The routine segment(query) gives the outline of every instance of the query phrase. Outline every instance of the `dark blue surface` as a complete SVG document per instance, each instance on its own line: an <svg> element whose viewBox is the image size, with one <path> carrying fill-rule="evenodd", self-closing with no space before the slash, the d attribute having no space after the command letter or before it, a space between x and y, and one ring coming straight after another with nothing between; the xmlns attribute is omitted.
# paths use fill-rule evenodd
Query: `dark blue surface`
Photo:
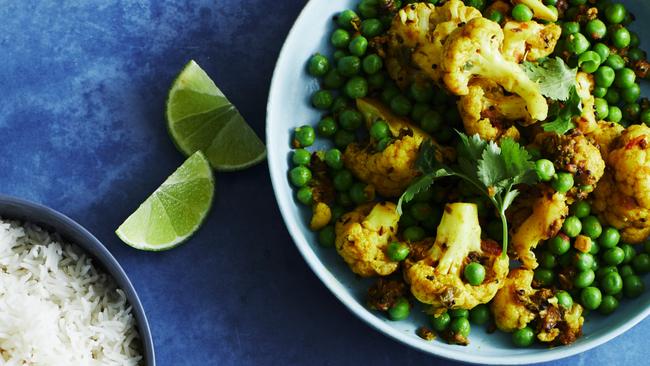
<svg viewBox="0 0 650 366"><path fill-rule="evenodd" d="M259 134L263 136L266 100L273 67L284 38L305 0L180 1L136 0L110 1L49 1L31 2L0 0L0 192L34 200L64 212L94 233L120 261L138 291L150 321L160 366L235 364L330 365L453 364L410 349L377 333L352 315L324 288L299 256L280 218L264 163L244 172L217 175L217 196L212 213L202 230L186 245L165 253L141 253L122 244L112 231L184 160L167 137L164 119L164 105L168 87L179 70L191 57L204 67ZM646 320L624 335L599 348L552 365L648 364L647 350L650 321Z"/></svg>

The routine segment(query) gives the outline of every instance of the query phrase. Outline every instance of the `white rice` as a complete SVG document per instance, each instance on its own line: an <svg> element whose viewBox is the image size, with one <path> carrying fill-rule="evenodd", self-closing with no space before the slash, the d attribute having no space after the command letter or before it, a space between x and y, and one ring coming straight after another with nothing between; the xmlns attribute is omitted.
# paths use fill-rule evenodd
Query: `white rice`
<svg viewBox="0 0 650 366"><path fill-rule="evenodd" d="M94 267L92 261L78 248L69 244L62 243L58 235L51 235L37 226L0 220L0 365L13 366L80 366L113 365L126 366L142 364L141 345L134 318L123 291L117 288L112 278Z"/></svg>

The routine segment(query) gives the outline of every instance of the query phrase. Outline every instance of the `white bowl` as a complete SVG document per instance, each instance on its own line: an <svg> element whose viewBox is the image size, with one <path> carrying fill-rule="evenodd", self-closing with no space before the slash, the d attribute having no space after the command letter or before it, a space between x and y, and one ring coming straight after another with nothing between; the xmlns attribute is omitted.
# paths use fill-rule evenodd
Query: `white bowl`
<svg viewBox="0 0 650 366"><path fill-rule="evenodd" d="M399 341L428 353L451 359L474 363L495 364L527 364L554 360L578 354L604 343L629 329L650 314L650 279L647 275L644 280L648 288L640 298L622 301L620 307L614 314L605 317L595 313L588 316L584 328L584 336L570 346L547 348L541 346L521 349L512 346L509 335L502 332L487 334L477 326L473 327L470 337L471 344L466 347L447 344L438 340L426 341L414 334L417 327L428 324L426 317L416 310L406 321L392 322L383 316L364 307L364 297L372 281L359 279L348 268L333 249L319 247L316 236L307 228L310 212L297 203L287 177L289 168L290 140L293 128L306 124L315 124L321 114L310 106L309 96L319 88L317 80L307 75L305 68L306 62L311 55L317 52L332 52L328 43L329 35L333 27L332 16L344 9L353 8L359 2L355 0L311 0L304 8L287 37L277 62L270 90L267 108L267 124L266 128L269 168L275 193L284 221L300 252L315 273L340 301L359 317L378 330ZM628 1L626 5L642 20L650 15L650 5L640 1ZM644 36L650 33L650 26L640 20L631 27Z"/></svg>

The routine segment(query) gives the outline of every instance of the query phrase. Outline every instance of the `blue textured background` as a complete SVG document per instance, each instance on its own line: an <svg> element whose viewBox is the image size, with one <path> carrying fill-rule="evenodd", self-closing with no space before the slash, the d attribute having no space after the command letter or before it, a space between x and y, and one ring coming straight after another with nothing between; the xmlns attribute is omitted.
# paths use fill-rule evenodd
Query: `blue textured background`
<svg viewBox="0 0 650 366"><path fill-rule="evenodd" d="M93 232L120 261L141 296L154 336L159 366L235 364L329 365L454 364L410 349L379 334L351 315L325 288L306 266L284 228L272 192L265 164L243 172L217 175L217 196L214 209L203 229L186 245L165 253L144 253L125 247L112 232L183 160L167 136L164 123L164 105L168 87L179 70L191 57L204 67L259 134L263 136L266 98L274 64L284 38L305 0L263 1L259 0L171 1L148 0L94 1L49 1L31 2L0 0L0 191L46 204L72 217ZM646 320L626 334L590 352L551 364L556 365L649 364L647 354L650 320Z"/></svg>

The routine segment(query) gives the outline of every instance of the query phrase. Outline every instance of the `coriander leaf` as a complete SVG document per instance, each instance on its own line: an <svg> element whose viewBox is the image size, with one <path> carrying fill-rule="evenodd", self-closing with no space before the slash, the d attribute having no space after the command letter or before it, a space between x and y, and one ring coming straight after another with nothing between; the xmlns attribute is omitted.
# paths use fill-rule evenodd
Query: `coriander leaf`
<svg viewBox="0 0 650 366"><path fill-rule="evenodd" d="M521 66L531 80L538 82L540 88L540 92L546 97L554 100L565 101L570 98L570 91L576 82L577 69L570 69L566 63L559 57L552 59L548 59L539 63L525 62Z"/></svg>
<svg viewBox="0 0 650 366"><path fill-rule="evenodd" d="M552 106L551 111L554 119L543 124L544 131L550 132L554 132L561 135L576 127L572 120L574 116L579 116L582 112L582 103L575 87L575 85L571 90L569 99L565 102L563 106L558 105Z"/></svg>
<svg viewBox="0 0 650 366"><path fill-rule="evenodd" d="M460 135L461 143L458 149L458 155L466 158L472 160L479 160L488 144L487 141L481 139L479 135L476 134L470 137L463 133L458 131L455 131Z"/></svg>
<svg viewBox="0 0 650 366"><path fill-rule="evenodd" d="M501 154L501 150L497 144L491 141L483 152L481 159L478 162L478 176L483 185L488 188L497 186L496 185L507 178L507 172L505 163Z"/></svg>
<svg viewBox="0 0 650 366"><path fill-rule="evenodd" d="M534 174L534 166L529 153L525 148L510 138L501 139L501 154L505 163L507 174L512 177L518 177L511 183L516 184L524 183L529 184L535 183L537 179Z"/></svg>
<svg viewBox="0 0 650 366"><path fill-rule="evenodd" d="M407 189L402 195L399 200L397 206L397 210L398 214L402 215L402 208L403 204L410 202L417 194L425 191L433 184L436 179L452 175L444 169L439 169L434 172L423 175L418 178L411 183Z"/></svg>

